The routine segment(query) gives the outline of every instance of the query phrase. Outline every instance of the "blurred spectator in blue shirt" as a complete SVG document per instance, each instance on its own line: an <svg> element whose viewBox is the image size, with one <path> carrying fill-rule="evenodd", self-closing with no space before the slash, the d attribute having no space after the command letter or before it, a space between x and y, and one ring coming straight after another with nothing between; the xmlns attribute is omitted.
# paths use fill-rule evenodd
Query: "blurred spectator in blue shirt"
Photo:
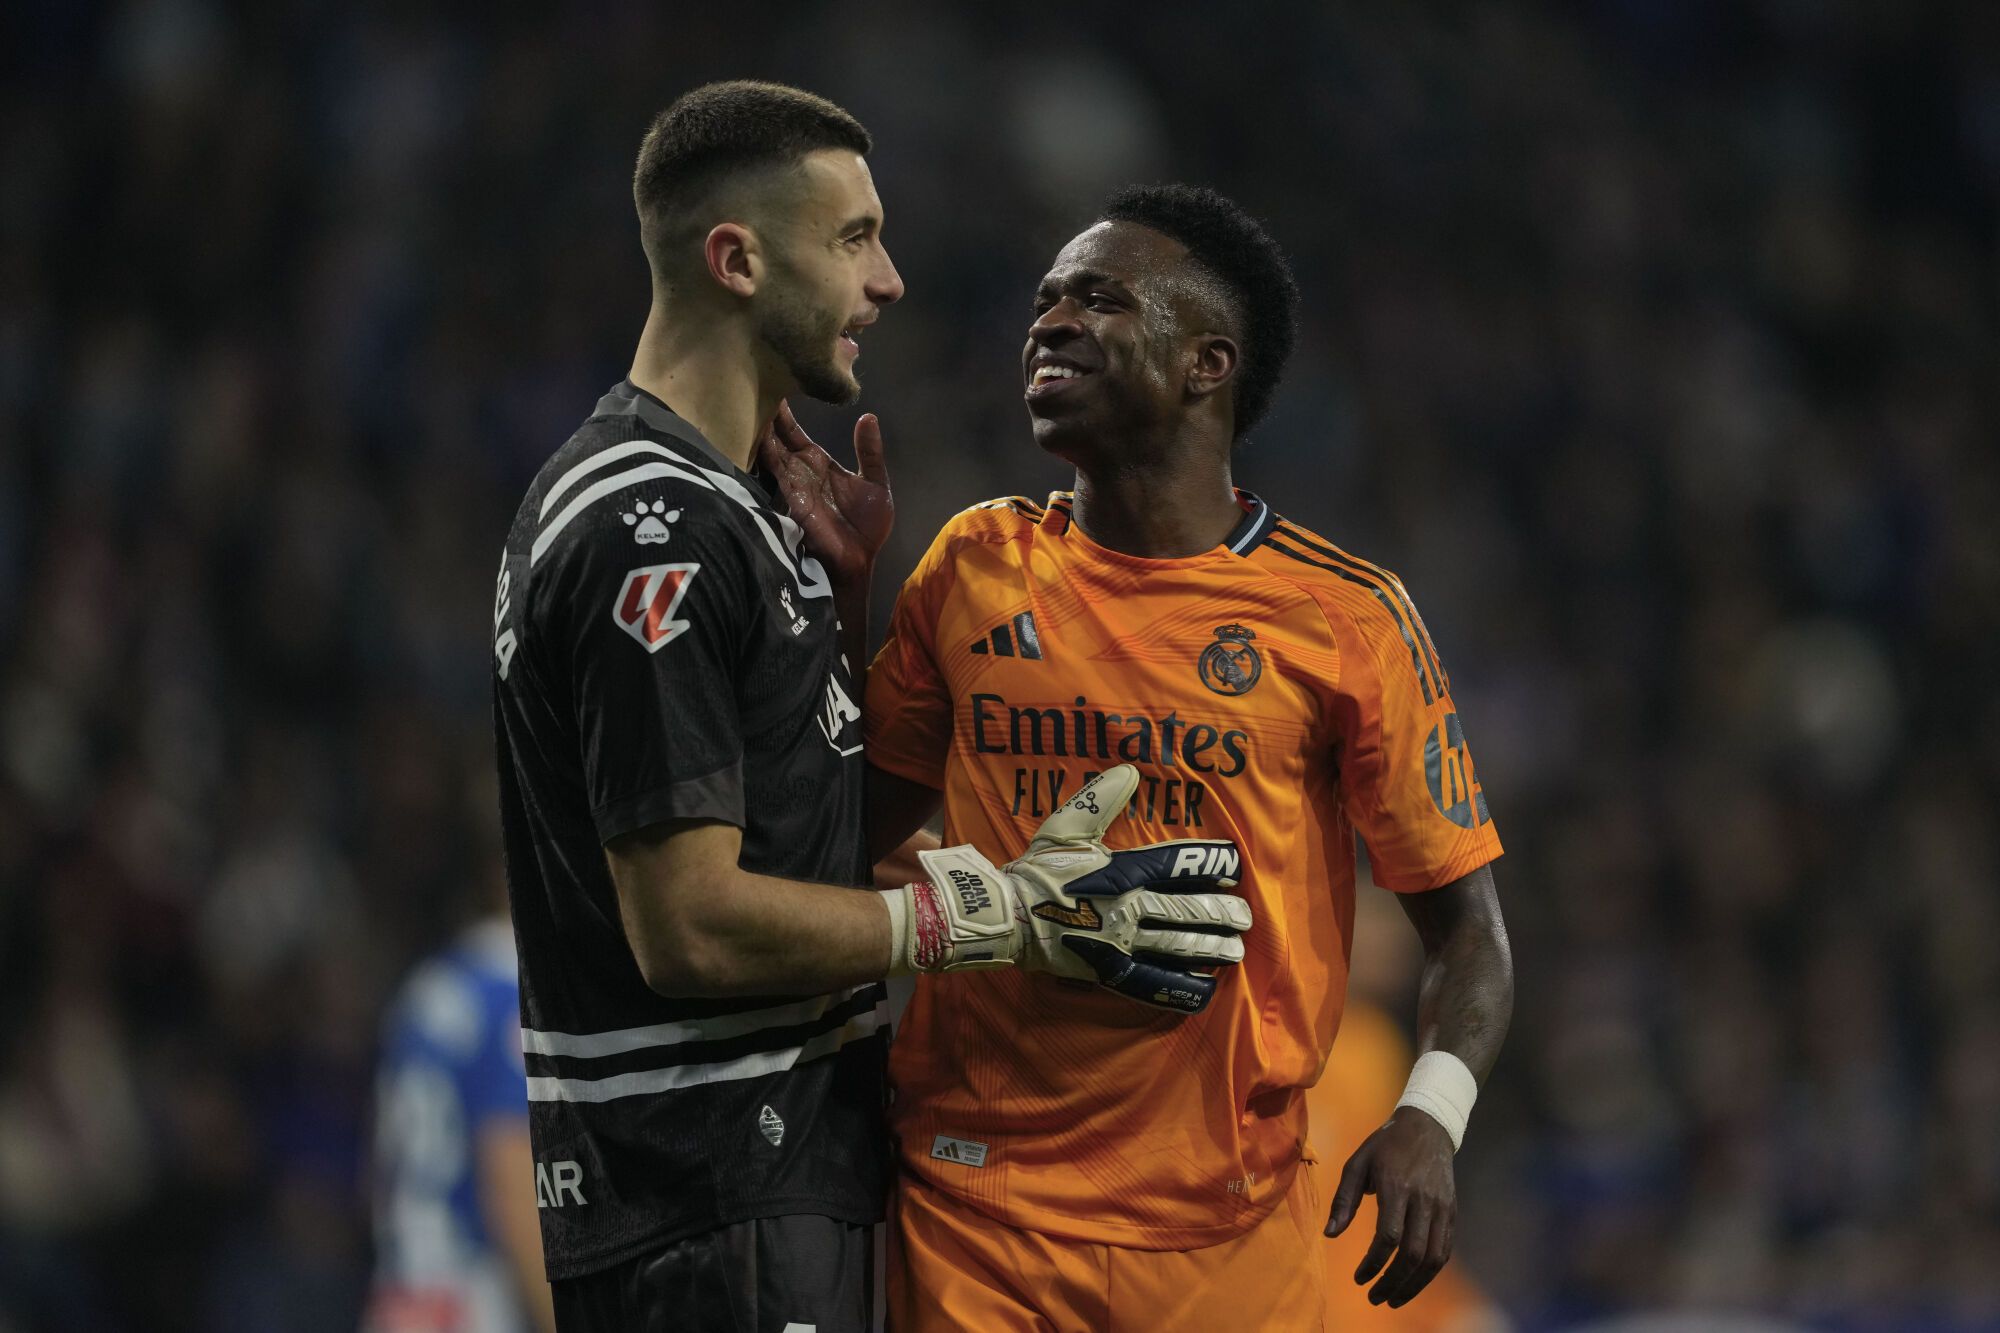
<svg viewBox="0 0 2000 1333"><path fill-rule="evenodd" d="M503 912L479 920L415 969L389 1009L378 1076L374 1148L375 1273L365 1333L539 1333L554 1326L543 1269L528 1135L525 1072L520 1039L517 963L511 926Z"/></svg>

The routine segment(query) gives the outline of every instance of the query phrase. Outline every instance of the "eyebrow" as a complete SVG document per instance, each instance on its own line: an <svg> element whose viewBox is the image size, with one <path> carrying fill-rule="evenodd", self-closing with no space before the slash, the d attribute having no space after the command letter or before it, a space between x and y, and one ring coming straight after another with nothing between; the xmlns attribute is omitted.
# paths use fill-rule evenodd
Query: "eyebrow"
<svg viewBox="0 0 2000 1333"><path fill-rule="evenodd" d="M878 231L882 224L881 216L871 213L853 216L838 227L838 235L845 236L857 232L868 234Z"/></svg>
<svg viewBox="0 0 2000 1333"><path fill-rule="evenodd" d="M1107 273L1092 269L1070 270L1059 279L1053 275L1045 276L1037 287L1036 296L1041 297L1063 289L1072 290L1085 287L1104 286L1129 295L1130 289L1123 281Z"/></svg>

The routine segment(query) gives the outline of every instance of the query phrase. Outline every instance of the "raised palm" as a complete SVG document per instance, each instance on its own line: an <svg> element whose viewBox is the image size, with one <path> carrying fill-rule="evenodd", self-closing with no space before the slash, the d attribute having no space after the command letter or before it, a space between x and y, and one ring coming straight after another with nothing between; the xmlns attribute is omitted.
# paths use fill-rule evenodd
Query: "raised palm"
<svg viewBox="0 0 2000 1333"><path fill-rule="evenodd" d="M790 516L801 525L811 549L836 579L865 578L893 526L894 504L879 421L873 414L865 414L855 423L854 444L859 472L848 469L835 460L801 428L787 404L781 404L771 427L759 441L759 462L776 480Z"/></svg>

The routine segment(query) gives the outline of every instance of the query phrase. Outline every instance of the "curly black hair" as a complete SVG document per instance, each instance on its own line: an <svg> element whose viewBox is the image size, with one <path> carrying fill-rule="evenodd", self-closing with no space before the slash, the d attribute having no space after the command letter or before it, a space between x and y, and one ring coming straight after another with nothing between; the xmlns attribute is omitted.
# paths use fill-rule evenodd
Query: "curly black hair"
<svg viewBox="0 0 2000 1333"><path fill-rule="evenodd" d="M1112 196L1101 211L1099 221L1128 222L1147 227L1183 244L1191 258L1224 286L1238 319L1241 362L1235 380L1234 433L1239 440L1266 414L1294 345L1299 295L1296 282L1283 252L1261 223L1233 201L1211 189L1181 184L1126 187Z"/></svg>

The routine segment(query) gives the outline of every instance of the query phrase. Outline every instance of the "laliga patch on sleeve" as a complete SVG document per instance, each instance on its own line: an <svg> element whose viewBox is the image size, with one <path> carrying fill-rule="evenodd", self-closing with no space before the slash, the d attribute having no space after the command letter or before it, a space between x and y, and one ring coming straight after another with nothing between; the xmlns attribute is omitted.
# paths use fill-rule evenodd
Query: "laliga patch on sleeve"
<svg viewBox="0 0 2000 1333"><path fill-rule="evenodd" d="M616 623L650 652L656 652L690 627L690 621L673 617L699 567L699 563L678 563L635 568L629 572L614 601L613 612Z"/></svg>
<svg viewBox="0 0 2000 1333"><path fill-rule="evenodd" d="M931 1158L976 1167L983 1167L986 1163L989 1148L988 1144L958 1139L943 1135L936 1135L930 1153Z"/></svg>

